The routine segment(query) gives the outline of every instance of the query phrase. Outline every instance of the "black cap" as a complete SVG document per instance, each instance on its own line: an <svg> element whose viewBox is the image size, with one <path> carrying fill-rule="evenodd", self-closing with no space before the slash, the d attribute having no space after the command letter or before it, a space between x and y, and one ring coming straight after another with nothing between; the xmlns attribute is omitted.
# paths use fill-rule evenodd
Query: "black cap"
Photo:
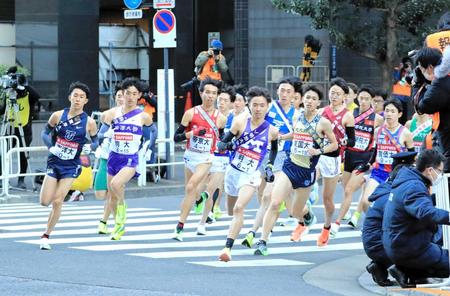
<svg viewBox="0 0 450 296"><path fill-rule="evenodd" d="M405 164L410 165L414 164L416 155L417 155L417 152L413 151L414 152L408 151L404 151L406 152L400 152L395 154L391 156L393 159L394 160L392 166L394 167L399 164Z"/></svg>

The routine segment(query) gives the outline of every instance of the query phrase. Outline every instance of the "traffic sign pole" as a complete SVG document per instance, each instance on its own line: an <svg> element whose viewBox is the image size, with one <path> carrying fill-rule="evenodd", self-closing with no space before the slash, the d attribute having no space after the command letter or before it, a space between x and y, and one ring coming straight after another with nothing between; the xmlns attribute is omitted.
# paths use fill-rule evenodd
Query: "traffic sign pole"
<svg viewBox="0 0 450 296"><path fill-rule="evenodd" d="M169 111L169 77L168 73L169 61L169 55L168 48L164 48L164 92L165 98L166 114L165 116L167 121L166 130L166 138L169 139L171 138L170 130L169 125L170 112ZM173 162L173 155L171 155L171 144L170 142L166 142L166 162ZM173 171L173 166L167 166L167 179L172 179L174 174Z"/></svg>

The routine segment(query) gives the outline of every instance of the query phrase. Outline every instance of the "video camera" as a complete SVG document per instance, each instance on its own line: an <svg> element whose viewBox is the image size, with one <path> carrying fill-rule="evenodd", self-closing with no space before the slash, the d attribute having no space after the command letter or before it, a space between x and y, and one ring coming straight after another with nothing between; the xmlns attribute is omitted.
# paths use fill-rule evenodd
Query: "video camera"
<svg viewBox="0 0 450 296"><path fill-rule="evenodd" d="M25 89L26 80L25 75L18 73L9 73L11 74L4 75L0 77L0 87L4 89L23 90Z"/></svg>

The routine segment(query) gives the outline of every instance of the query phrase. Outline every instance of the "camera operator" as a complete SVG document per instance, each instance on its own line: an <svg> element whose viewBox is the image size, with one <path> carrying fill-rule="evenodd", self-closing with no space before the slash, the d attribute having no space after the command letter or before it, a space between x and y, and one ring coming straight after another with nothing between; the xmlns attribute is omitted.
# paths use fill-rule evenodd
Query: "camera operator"
<svg viewBox="0 0 450 296"><path fill-rule="evenodd" d="M195 63L197 78L200 81L204 80L206 77L210 77L211 79L216 80L222 81L222 75L227 72L228 68L225 57L222 55L223 45L221 41L215 39L211 41L210 48L206 51L201 52L196 58Z"/></svg>
<svg viewBox="0 0 450 296"><path fill-rule="evenodd" d="M417 85L419 89L415 96L415 101L419 103L416 106L418 113L422 113L431 114L439 112L439 116L434 116L433 121L433 129L437 128L438 138L435 134L434 139L439 139L443 153L446 158L445 167L447 173L450 169L450 75L450 47L447 47L441 62L441 55L439 50L434 48L423 48L418 54L418 61L420 72L416 71L417 81L423 80L422 86Z"/></svg>
<svg viewBox="0 0 450 296"><path fill-rule="evenodd" d="M32 119L36 116L35 107L38 102L40 97L36 90L28 84L24 75L17 72L17 66L12 66L7 71L7 75L13 79L17 79L17 87L14 88L17 93L16 102L6 102L5 117L8 111L11 118L16 119L14 123L14 135L18 137L21 142L21 138L19 126L21 125L23 130L25 146L29 147L32 141ZM20 174L27 173L28 165L27 157L25 152L20 152ZM24 189L26 189L24 177L19 177L18 180L17 187ZM14 115L14 111L12 108L11 103L18 103L18 113ZM22 147L22 142L19 143Z"/></svg>

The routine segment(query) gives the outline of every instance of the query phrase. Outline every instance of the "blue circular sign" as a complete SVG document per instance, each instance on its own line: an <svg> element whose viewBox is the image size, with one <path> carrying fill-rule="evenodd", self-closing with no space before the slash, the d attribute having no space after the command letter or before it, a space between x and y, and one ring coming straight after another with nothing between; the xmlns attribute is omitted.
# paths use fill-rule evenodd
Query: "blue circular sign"
<svg viewBox="0 0 450 296"><path fill-rule="evenodd" d="M166 34L170 32L174 28L175 22L175 18L173 14L170 10L160 10L155 14L154 19L154 26L159 33Z"/></svg>
<svg viewBox="0 0 450 296"><path fill-rule="evenodd" d="M136 9L142 4L142 0L124 0L124 4L130 9L132 10Z"/></svg>

